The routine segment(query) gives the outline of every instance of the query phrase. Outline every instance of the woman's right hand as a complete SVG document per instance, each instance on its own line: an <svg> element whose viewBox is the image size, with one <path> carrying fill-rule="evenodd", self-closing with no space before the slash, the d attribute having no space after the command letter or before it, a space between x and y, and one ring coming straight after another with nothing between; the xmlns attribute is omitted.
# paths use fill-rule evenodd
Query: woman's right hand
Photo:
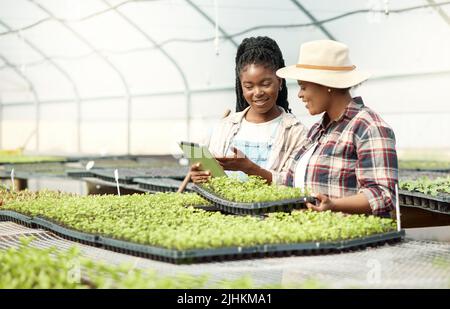
<svg viewBox="0 0 450 309"><path fill-rule="evenodd" d="M201 164L199 163L195 163L197 164L193 164L190 168L190 175L192 182L197 183L202 183L206 182L210 179L211 175L209 171L201 171L200 168Z"/></svg>

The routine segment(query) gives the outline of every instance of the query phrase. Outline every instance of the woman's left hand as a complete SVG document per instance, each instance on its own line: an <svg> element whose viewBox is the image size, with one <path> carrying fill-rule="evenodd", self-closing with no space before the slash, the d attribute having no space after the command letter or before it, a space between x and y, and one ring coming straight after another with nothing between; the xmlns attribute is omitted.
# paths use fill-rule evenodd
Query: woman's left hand
<svg viewBox="0 0 450 309"><path fill-rule="evenodd" d="M226 157L217 157L215 158L225 170L236 171L243 171L243 172L248 174L248 172L254 168L255 163L253 162L249 159L238 149L234 147L230 147L234 154L232 155L234 156Z"/></svg>
<svg viewBox="0 0 450 309"><path fill-rule="evenodd" d="M308 203L306 204L308 208L308 209L316 211L325 211L329 210L333 211L334 210L336 206L334 202L327 196L319 193L319 194L316 195L316 197L319 203L319 205L314 205L310 203Z"/></svg>

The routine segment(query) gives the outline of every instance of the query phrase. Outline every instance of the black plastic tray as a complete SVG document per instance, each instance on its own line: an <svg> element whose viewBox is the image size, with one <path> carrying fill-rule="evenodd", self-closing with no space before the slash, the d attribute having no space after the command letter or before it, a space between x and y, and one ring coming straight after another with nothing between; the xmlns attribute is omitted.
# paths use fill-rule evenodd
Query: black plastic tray
<svg viewBox="0 0 450 309"><path fill-rule="evenodd" d="M93 173L90 171L79 169L81 170L66 170L66 174L68 177L77 178L93 177Z"/></svg>
<svg viewBox="0 0 450 309"><path fill-rule="evenodd" d="M38 161L20 162L4 161L0 161L0 165L21 165L36 164L55 163L65 163L69 161L65 158L64 159L52 161Z"/></svg>
<svg viewBox="0 0 450 309"><path fill-rule="evenodd" d="M130 184L134 182L133 179L136 178L171 178L176 179L183 180L188 172L188 168L180 167L178 168L145 168L147 169L139 168L132 168L134 169L126 168L118 168L119 176L119 183ZM111 182L115 182L114 173L114 169L103 169L101 170L93 171L93 176L103 180Z"/></svg>
<svg viewBox="0 0 450 309"><path fill-rule="evenodd" d="M442 177L446 177L450 174L441 170L434 170L436 171L428 170L424 170L400 169L399 172L399 179L402 180L415 180L424 177L428 178L432 180Z"/></svg>
<svg viewBox="0 0 450 309"><path fill-rule="evenodd" d="M287 212L295 209L306 208L306 202L315 203L316 199L313 197L301 197L294 199L283 200L271 202L243 203L234 202L223 199L220 197L197 185L193 185L193 190L210 202L215 206L225 212L234 214L245 215L260 215L269 212L282 211Z"/></svg>
<svg viewBox="0 0 450 309"><path fill-rule="evenodd" d="M182 181L170 178L134 178L133 181L138 184L140 188L154 192L176 192L182 183ZM192 191L192 184L188 184L184 191L188 192Z"/></svg>
<svg viewBox="0 0 450 309"><path fill-rule="evenodd" d="M18 218L19 223L34 224L30 227L39 227L50 231L64 238L86 244L104 248L110 250L127 254L144 257L167 262L176 263L188 263L231 260L262 257L273 257L340 252L350 250L364 249L369 246L374 246L401 241L405 235L404 230L397 232L391 232L353 239L329 242L313 242L290 244L275 244L259 245L244 247L227 247L208 249L177 250L139 244L113 238L86 233L63 227L51 221L39 217L31 218L12 211L0 211L0 219L9 221L14 218Z"/></svg>
<svg viewBox="0 0 450 309"><path fill-rule="evenodd" d="M18 213L14 211L6 210L0 210L0 221L11 221L30 228L35 228L36 226L33 221L31 217Z"/></svg>
<svg viewBox="0 0 450 309"><path fill-rule="evenodd" d="M240 259L289 256L294 255L324 254L352 250L363 249L367 247L381 245L387 243L393 243L401 241L405 235L404 230L397 232L391 232L353 239L331 242L313 242L290 244L281 244L259 245L244 247L226 247L210 249L176 250L169 249L133 243L101 236L99 240L106 249L127 254L178 264L185 263L196 263L216 261L224 261Z"/></svg>
<svg viewBox="0 0 450 309"><path fill-rule="evenodd" d="M450 174L450 168L409 168L407 169L401 169L400 171L407 171L424 172L439 173L443 173Z"/></svg>
<svg viewBox="0 0 450 309"><path fill-rule="evenodd" d="M36 226L46 230L52 231L54 233L66 239L74 241L93 246L99 246L99 236L88 233L77 231L69 228L63 227L54 222L44 218L40 217L35 217L31 220Z"/></svg>
<svg viewBox="0 0 450 309"><path fill-rule="evenodd" d="M221 210L215 206L203 205L199 205L197 206L191 206L194 208L203 210L208 211L217 212L217 211L221 212Z"/></svg>
<svg viewBox="0 0 450 309"><path fill-rule="evenodd" d="M450 214L450 195L441 195L436 197L424 194L419 192L415 192L403 190L399 190L399 201L401 205L421 208L427 210L446 214Z"/></svg>
<svg viewBox="0 0 450 309"><path fill-rule="evenodd" d="M64 172L60 173L55 173L35 172L24 172L19 171L15 172L15 178L18 179L26 179L45 178L59 178L64 177L66 176Z"/></svg>
<svg viewBox="0 0 450 309"><path fill-rule="evenodd" d="M109 155L105 156L91 155L87 155L85 156L72 156L66 157L68 162L90 161L93 160L93 161L104 160L129 160L150 159L160 159L158 158L164 159L173 158L173 156L169 155Z"/></svg>
<svg viewBox="0 0 450 309"><path fill-rule="evenodd" d="M13 168L15 171L15 177L20 179L24 179L44 177L57 177L66 176L65 170L65 166L60 162L47 162L43 163L27 163L23 165L18 166L12 165L6 165L4 171L5 174L6 172L9 176Z"/></svg>

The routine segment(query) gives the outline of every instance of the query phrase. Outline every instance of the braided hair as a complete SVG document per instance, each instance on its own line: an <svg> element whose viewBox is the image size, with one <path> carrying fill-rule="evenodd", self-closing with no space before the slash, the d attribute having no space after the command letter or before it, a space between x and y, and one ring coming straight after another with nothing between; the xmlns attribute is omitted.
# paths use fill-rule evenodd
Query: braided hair
<svg viewBox="0 0 450 309"><path fill-rule="evenodd" d="M235 60L236 64L236 82L235 86L236 96L236 112L242 111L249 106L248 102L245 100L241 84L240 74L246 65L253 64L258 64L272 69L274 72L280 68L284 67L285 65L282 53L276 42L272 38L259 36L255 37L245 38L238 47ZM281 107L287 112L291 112L287 98L287 88L285 79L281 79L281 91L279 92L276 104Z"/></svg>

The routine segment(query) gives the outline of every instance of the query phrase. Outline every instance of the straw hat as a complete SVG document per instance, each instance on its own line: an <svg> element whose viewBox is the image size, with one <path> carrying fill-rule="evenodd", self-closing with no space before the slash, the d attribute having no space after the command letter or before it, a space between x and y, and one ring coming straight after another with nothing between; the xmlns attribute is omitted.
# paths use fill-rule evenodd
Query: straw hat
<svg viewBox="0 0 450 309"><path fill-rule="evenodd" d="M296 65L289 66L279 69L276 73L279 77L311 82L333 88L348 88L356 85L368 79L370 74L358 71L349 58L349 51L347 45L331 40L319 40L307 42L301 45L299 55L299 59Z"/></svg>

